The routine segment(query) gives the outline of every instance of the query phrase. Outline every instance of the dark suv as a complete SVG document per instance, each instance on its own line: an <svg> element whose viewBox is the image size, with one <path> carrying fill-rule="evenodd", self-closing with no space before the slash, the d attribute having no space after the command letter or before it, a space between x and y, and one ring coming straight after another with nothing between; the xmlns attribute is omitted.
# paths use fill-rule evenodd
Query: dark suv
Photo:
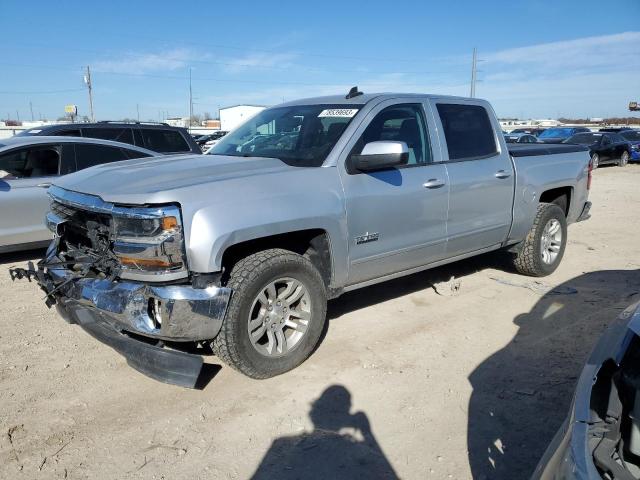
<svg viewBox="0 0 640 480"><path fill-rule="evenodd" d="M199 154L203 153L185 128L173 127L165 123L146 123L142 122L130 123L103 121L95 123L83 123L51 125L33 128L19 133L18 136L69 136L93 138L116 141L131 144L157 152L165 154L194 153Z"/></svg>

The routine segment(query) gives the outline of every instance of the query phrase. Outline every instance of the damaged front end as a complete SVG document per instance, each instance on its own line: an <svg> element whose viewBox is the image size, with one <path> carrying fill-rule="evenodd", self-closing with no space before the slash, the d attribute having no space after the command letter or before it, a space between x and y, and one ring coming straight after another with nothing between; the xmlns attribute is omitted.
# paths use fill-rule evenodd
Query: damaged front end
<svg viewBox="0 0 640 480"><path fill-rule="evenodd" d="M45 301L48 307L55 305L61 316L70 323L78 324L94 336L123 354L133 367L158 380L189 387L195 387L203 362L201 356L185 352L214 338L219 333L231 293L230 289L209 283L190 284L187 267L180 211L176 205L135 207L117 205L103 201L98 197L72 192L51 186L52 207L46 218L46 223L55 236L44 258L35 267L31 262L27 269L17 268L9 271L13 280L24 278L35 281L46 294Z"/></svg>

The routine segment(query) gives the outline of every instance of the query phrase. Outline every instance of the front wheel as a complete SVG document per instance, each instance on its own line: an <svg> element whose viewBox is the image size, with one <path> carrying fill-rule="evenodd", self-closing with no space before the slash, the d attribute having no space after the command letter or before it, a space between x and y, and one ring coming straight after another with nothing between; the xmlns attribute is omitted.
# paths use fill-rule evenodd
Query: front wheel
<svg viewBox="0 0 640 480"><path fill-rule="evenodd" d="M514 260L514 265L518 272L525 275L540 277L548 275L554 272L558 266L563 256L567 240L567 225L564 211L555 204L544 203L539 205L534 222L530 230Z"/></svg>
<svg viewBox="0 0 640 480"><path fill-rule="evenodd" d="M619 158L618 166L623 167L627 165L629 161L630 156L628 152L626 151L625 150L622 154L620 160Z"/></svg>
<svg viewBox="0 0 640 480"><path fill-rule="evenodd" d="M326 289L320 273L307 258L284 249L269 249L248 256L241 260L232 268L227 285L234 291L220 332L212 343L213 352L225 363L251 378L262 379L279 375L300 365L312 352L319 340L325 324L327 297Z"/></svg>

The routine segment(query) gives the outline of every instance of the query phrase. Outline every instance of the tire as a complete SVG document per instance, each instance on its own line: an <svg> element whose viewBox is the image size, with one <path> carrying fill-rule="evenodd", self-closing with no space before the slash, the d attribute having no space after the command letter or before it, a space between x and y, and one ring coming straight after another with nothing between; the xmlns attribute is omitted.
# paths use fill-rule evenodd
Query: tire
<svg viewBox="0 0 640 480"><path fill-rule="evenodd" d="M547 276L556 270L562 259L567 241L567 225L564 211L555 204L543 203L538 206L537 213L531 228L514 259L514 266L520 274L537 277ZM545 229L552 225L558 225L561 236L558 242L556 234L554 241L547 242ZM546 257L543 251L544 244L548 245ZM557 251L550 252L557 247Z"/></svg>
<svg viewBox="0 0 640 480"><path fill-rule="evenodd" d="M218 336L211 342L212 350L223 362L247 376L256 379L266 379L286 372L302 364L313 351L321 337L326 319L327 294L324 282L319 272L307 258L284 249L269 249L245 257L233 266L227 284L233 291L224 321ZM306 291L296 302L292 302L289 309L283 306L276 307L276 300L282 296L283 301L297 296L300 291ZM294 317L294 313L307 316L308 320ZM250 330L256 338L263 331L259 339L251 341ZM295 282L302 286L304 290L298 290ZM288 327L289 323L297 324L296 328ZM299 329L304 330L297 339ZM293 294L286 291L291 287ZM273 283L274 289L268 289Z"/></svg>
<svg viewBox="0 0 640 480"><path fill-rule="evenodd" d="M630 156L628 152L626 151L625 150L622 154L622 155L618 162L618 166L620 167L624 167L628 164Z"/></svg>
<svg viewBox="0 0 640 480"><path fill-rule="evenodd" d="M599 165L599 154L595 153L591 156L592 168L593 169L597 169Z"/></svg>

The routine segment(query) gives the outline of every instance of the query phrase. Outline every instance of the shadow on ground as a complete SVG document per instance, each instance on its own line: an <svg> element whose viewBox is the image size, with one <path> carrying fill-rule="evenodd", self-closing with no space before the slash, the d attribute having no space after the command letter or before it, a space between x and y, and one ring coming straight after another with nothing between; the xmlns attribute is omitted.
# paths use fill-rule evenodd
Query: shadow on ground
<svg viewBox="0 0 640 480"><path fill-rule="evenodd" d="M469 377L473 389L468 412L468 450L470 466L474 479L528 479L551 439L568 413L575 385L585 359L604 329L629 304L640 298L640 270L611 270L587 273L568 281L542 297L530 312L518 316L513 320L520 329L510 343L480 364Z"/></svg>
<svg viewBox="0 0 640 480"><path fill-rule="evenodd" d="M329 303L327 316L329 320L363 308L383 303L389 300L416 292L431 287L435 284L447 281L454 277L458 279L485 269L495 269L510 272L514 271L507 253L500 251L492 252L417 273L346 293Z"/></svg>
<svg viewBox="0 0 640 480"><path fill-rule="evenodd" d="M313 423L313 430L299 435L282 437L274 441L262 460L251 480L336 479L398 479L397 475L386 457L372 432L368 417L364 412L351 413L351 394L343 385L331 385L312 404L309 416Z"/></svg>

